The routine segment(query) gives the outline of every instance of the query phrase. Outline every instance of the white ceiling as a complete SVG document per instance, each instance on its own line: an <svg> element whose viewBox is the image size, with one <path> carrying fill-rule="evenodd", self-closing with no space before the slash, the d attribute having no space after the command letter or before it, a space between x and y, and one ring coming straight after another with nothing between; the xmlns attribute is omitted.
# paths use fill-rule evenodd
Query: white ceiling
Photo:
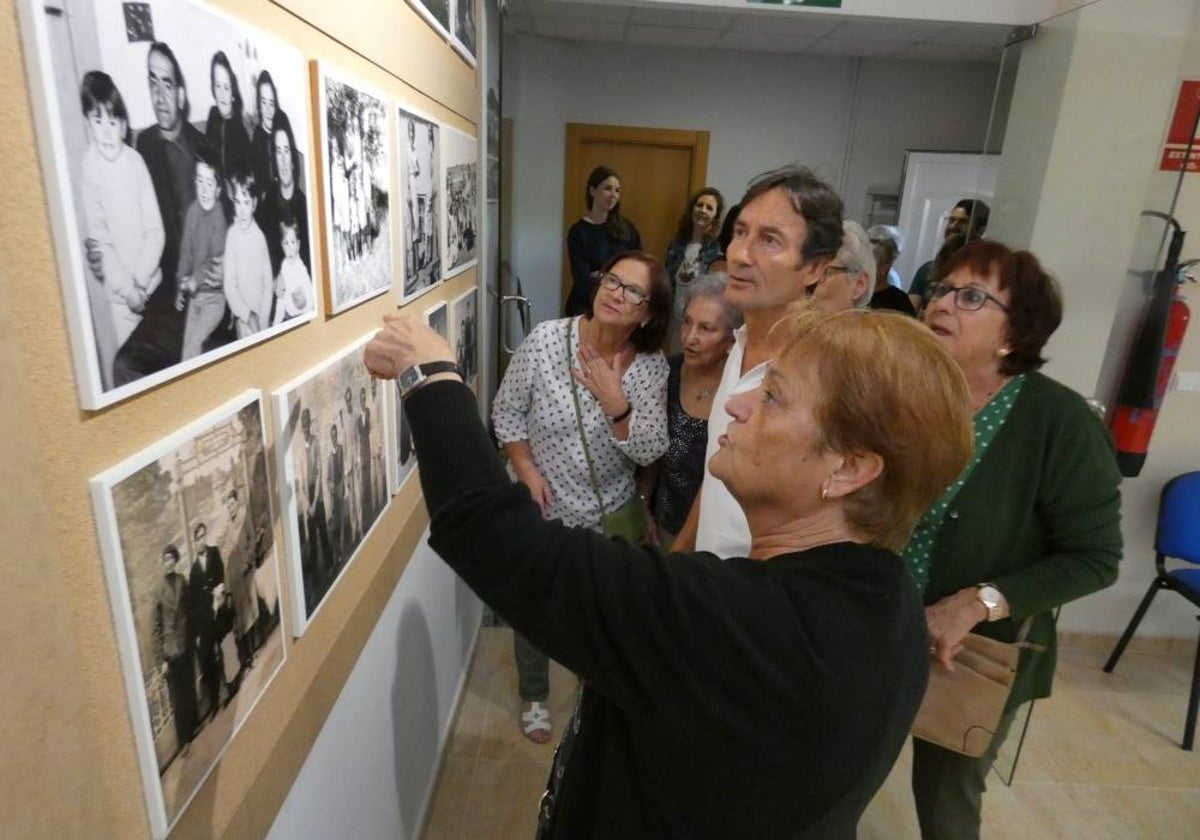
<svg viewBox="0 0 1200 840"><path fill-rule="evenodd" d="M778 8L718 10L711 8L649 8L632 6L618 0L507 0L506 32L531 34L549 38L655 47L695 47L762 52L799 53L814 55L888 57L896 59L990 62L998 61L1011 25L991 24L857 18L845 15L823 15L806 10L795 14L780 14Z"/></svg>

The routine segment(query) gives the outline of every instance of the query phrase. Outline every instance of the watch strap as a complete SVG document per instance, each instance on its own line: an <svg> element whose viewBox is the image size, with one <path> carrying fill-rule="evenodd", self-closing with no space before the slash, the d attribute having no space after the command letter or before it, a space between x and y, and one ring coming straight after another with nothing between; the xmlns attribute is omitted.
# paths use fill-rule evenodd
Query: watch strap
<svg viewBox="0 0 1200 840"><path fill-rule="evenodd" d="M402 399L408 396L423 385L432 376L443 373L454 373L462 377L461 367L455 362L443 360L420 363L409 368L402 372L397 380L400 384L400 395Z"/></svg>

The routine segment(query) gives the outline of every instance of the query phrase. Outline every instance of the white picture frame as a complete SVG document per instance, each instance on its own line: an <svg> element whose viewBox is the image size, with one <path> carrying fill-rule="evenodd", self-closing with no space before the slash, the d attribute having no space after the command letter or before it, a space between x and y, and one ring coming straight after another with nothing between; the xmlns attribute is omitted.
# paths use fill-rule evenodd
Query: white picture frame
<svg viewBox="0 0 1200 840"><path fill-rule="evenodd" d="M472 68L476 67L479 29L475 0L450 0L453 6L452 22L453 28L450 39L450 44Z"/></svg>
<svg viewBox="0 0 1200 840"><path fill-rule="evenodd" d="M391 456L389 460L389 488L392 496L400 492L416 472L417 462L416 450L412 443L411 432L407 419L404 415L398 380L387 381L389 416L389 428L391 435Z"/></svg>
<svg viewBox="0 0 1200 840"><path fill-rule="evenodd" d="M274 519L262 394L251 389L92 479L91 486L102 556L152 837L164 838L218 763L227 747L281 669L287 653L284 601L273 530ZM168 544L181 556L172 573L182 575L187 564L188 634L183 644L195 646L193 613L211 597L209 665L218 668L215 694L208 701L209 720L200 720L209 683L201 649L194 647L171 660L168 647L180 644L178 631L170 634L171 603L179 607L180 583L167 576L164 560ZM196 708L187 713L199 726L187 749L180 747L179 729L192 730L182 718L188 705L177 678L196 692ZM246 666L241 645L249 632L262 636ZM219 590L207 573L205 563L222 576ZM209 541L207 532L218 533L217 523L225 524L221 539ZM155 619L161 609L164 621L162 634L155 633ZM227 632L216 636L218 626L231 622ZM231 490L238 495L230 511L228 495ZM189 681L186 673L197 664L201 666ZM232 682L229 675L234 664L239 668ZM171 663L181 662L182 677ZM161 646L163 658L151 655Z"/></svg>
<svg viewBox="0 0 1200 840"><path fill-rule="evenodd" d="M306 58L299 50L221 11L194 0L146 0L137 4L114 0L66 0L52 5L23 0L18 5L59 278L81 407L90 410L104 408L306 323L317 314L315 295L297 316L273 325L266 316L231 327L215 309L224 293L222 266L203 258L208 285L176 307L177 275L187 213L195 198L194 180L171 182L158 133L160 123L172 120L193 152L217 101L212 92L213 59L222 52L241 95L249 151L224 145L216 155L240 170L258 147L253 131L260 122L256 84L262 70L269 70L275 84L277 110L287 114L294 139L295 181L302 197L311 180L311 99ZM93 103L105 99L103 114L124 110L126 137L90 142L93 131L81 108L81 89L86 82ZM156 111L147 76L152 57L179 81L173 97L158 100L176 104ZM254 301L269 300L273 312L278 301L254 279ZM301 199L306 223L315 219L312 202ZM308 266L313 260L309 236Z"/></svg>
<svg viewBox="0 0 1200 840"><path fill-rule="evenodd" d="M416 11L418 15L426 21L432 29L448 42L452 39L451 29L452 25L450 19L453 0L408 0L409 5Z"/></svg>
<svg viewBox="0 0 1200 840"><path fill-rule="evenodd" d="M393 190L392 159L394 149L390 100L385 94L324 61L312 63L318 93L322 151L321 176L328 307L330 314L338 314L389 291L394 273L392 199Z"/></svg>
<svg viewBox="0 0 1200 840"><path fill-rule="evenodd" d="M401 305L406 304L435 288L441 281L443 270L443 200L440 149L441 125L437 120L402 101L395 101L394 108L396 113L401 215L401 247L403 267L400 297Z"/></svg>
<svg viewBox="0 0 1200 840"><path fill-rule="evenodd" d="M440 301L425 310L424 315L427 324L446 340L450 342L449 319L449 309L446 301Z"/></svg>
<svg viewBox="0 0 1200 840"><path fill-rule="evenodd" d="M442 136L443 184L442 193L444 201L443 250L444 279L449 279L473 267L478 263L480 248L479 181L478 138L449 126L443 126Z"/></svg>
<svg viewBox="0 0 1200 840"><path fill-rule="evenodd" d="M372 331L274 391L280 496L293 605L293 635L301 636L326 603L382 517L390 500L388 476L391 457L386 407L386 383L369 376L362 359L365 344L374 336ZM330 478L335 460L331 450L336 427L342 470L340 480ZM306 414L314 440L315 460L309 460L305 424ZM313 513L300 510L315 496ZM362 440L364 416L367 420L367 447ZM346 404L345 391L350 390L350 405ZM365 393L367 412L361 410Z"/></svg>

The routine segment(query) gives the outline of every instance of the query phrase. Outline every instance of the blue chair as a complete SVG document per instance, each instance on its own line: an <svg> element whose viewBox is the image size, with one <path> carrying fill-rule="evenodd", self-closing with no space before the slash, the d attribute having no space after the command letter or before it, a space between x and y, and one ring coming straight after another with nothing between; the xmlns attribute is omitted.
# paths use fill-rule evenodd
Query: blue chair
<svg viewBox="0 0 1200 840"><path fill-rule="evenodd" d="M1177 592L1200 608L1200 470L1176 476L1165 484L1161 495L1155 542L1157 574L1138 608L1102 670L1111 673L1159 590L1166 589ZM1200 698L1200 643L1198 643L1188 707L1182 748L1189 751L1193 749L1198 702ZM1167 558L1175 558L1194 565L1168 570L1165 563Z"/></svg>

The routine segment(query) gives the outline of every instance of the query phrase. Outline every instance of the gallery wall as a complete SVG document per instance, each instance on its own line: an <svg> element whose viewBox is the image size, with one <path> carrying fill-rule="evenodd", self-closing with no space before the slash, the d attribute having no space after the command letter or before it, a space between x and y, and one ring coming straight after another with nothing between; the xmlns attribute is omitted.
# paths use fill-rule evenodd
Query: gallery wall
<svg viewBox="0 0 1200 840"><path fill-rule="evenodd" d="M0 86L0 157L5 163L5 201L0 204L0 451L4 459L0 480L0 531L9 597L3 620L9 686L0 695L0 807L6 836L146 837L150 831L118 644L89 490L89 479L252 387L269 393L372 330L398 303L394 290L330 318L324 305L316 320L98 411L81 410L50 215L31 107L40 94L29 91L15 0L3 0L0 32L4 81ZM286 633L286 661L179 819L173 836L262 836L267 832L374 628L411 561L428 523L417 482L411 481L392 500L318 615L298 640ZM360 1L353 14L320 0L216 0L212 5L291 44L309 58L327 61L391 96L403 98L447 126L477 134L481 98L475 71L405 3L383 0ZM415 670L397 678L396 702L407 704L404 686L437 685L420 714L444 730L478 619L478 604L427 556L425 572L405 579L400 625L388 628L392 657L426 637L402 617L415 603L428 614L428 629L451 641L404 661ZM397 755L396 771L405 781L407 803L427 791L434 768L427 750ZM421 309L474 288L478 273L471 268L419 300ZM273 539L284 561L280 507L276 504ZM314 264L320 264L322 238L314 229ZM307 183L316 179L315 161L305 161ZM274 445L274 423L268 423L268 445Z"/></svg>
<svg viewBox="0 0 1200 840"><path fill-rule="evenodd" d="M740 197L748 180L764 170L788 162L802 161L845 193L849 217L862 218L869 183L899 183L905 149L976 151L983 147L998 65L948 62L914 62L658 48L569 42L520 34L505 41L504 116L514 120L513 260L538 322L559 315L564 227L562 216L565 124L571 122L709 130L708 180L732 203ZM636 190L637 184L623 184L625 191Z"/></svg>

